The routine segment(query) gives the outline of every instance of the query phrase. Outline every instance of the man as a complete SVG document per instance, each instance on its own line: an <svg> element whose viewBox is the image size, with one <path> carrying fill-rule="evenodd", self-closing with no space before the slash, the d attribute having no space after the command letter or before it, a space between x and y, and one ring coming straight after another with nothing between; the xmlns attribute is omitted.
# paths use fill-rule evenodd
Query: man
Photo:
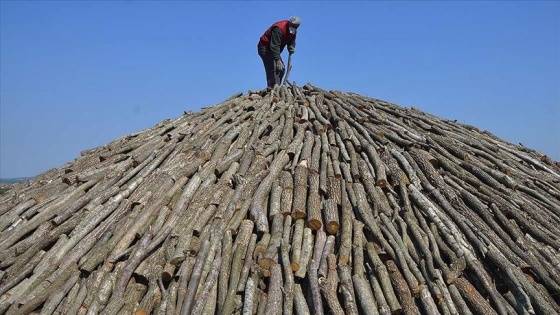
<svg viewBox="0 0 560 315"><path fill-rule="evenodd" d="M280 55L286 46L288 46L289 55L295 53L297 29L301 23L300 17L292 16L289 20L285 20L274 23L260 38L258 45L258 53L262 60L266 73L267 85L270 89L276 85L280 85L285 72L285 66Z"/></svg>

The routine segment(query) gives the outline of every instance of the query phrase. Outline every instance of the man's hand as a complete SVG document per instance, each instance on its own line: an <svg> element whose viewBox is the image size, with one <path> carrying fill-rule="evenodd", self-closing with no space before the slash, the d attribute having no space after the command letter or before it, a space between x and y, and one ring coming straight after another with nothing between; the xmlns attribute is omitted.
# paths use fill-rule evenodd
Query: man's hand
<svg viewBox="0 0 560 315"><path fill-rule="evenodd" d="M291 55L295 53L295 47L289 47L288 50L289 54Z"/></svg>
<svg viewBox="0 0 560 315"><path fill-rule="evenodd" d="M278 59L276 60L275 61L275 70L279 72L280 72L284 71L285 67L283 63L282 59Z"/></svg>

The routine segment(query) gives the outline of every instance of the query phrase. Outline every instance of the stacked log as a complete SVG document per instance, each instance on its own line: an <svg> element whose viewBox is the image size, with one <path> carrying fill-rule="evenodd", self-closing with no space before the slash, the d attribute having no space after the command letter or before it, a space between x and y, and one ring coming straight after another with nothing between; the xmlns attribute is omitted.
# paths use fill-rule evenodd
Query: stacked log
<svg viewBox="0 0 560 315"><path fill-rule="evenodd" d="M560 238L555 228L560 225L560 164L531 149L505 142L487 131L391 103L353 93L324 90L309 84L301 87L293 85L235 95L219 104L166 120L149 129L120 138L104 146L83 151L78 158L11 189L0 198L0 313L12 314L384 314L560 314Z"/></svg>

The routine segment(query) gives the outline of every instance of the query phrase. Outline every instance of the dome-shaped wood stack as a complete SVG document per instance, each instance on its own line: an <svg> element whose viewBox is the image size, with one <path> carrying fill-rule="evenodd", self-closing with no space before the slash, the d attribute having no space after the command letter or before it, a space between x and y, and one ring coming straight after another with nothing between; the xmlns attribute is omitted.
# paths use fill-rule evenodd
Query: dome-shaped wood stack
<svg viewBox="0 0 560 315"><path fill-rule="evenodd" d="M0 200L0 313L17 314L287 314L560 314L560 164L528 148L513 145L477 128L352 93L322 90L309 84L236 95L222 103L163 122L147 130L120 138L100 148L85 151L73 162L48 171L4 194Z"/></svg>

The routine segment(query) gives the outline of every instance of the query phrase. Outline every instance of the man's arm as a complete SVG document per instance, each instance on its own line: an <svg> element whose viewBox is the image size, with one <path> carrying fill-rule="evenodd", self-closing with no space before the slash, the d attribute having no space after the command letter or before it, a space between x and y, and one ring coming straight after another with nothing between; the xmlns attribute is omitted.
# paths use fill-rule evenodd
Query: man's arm
<svg viewBox="0 0 560 315"><path fill-rule="evenodd" d="M293 40L290 44L289 42L288 49L289 53L291 54L295 52L296 44L296 40L295 36Z"/></svg>
<svg viewBox="0 0 560 315"><path fill-rule="evenodd" d="M270 48L273 53L274 59L281 59L280 52L281 54L281 44L283 32L282 31L279 27L273 27L271 33Z"/></svg>

